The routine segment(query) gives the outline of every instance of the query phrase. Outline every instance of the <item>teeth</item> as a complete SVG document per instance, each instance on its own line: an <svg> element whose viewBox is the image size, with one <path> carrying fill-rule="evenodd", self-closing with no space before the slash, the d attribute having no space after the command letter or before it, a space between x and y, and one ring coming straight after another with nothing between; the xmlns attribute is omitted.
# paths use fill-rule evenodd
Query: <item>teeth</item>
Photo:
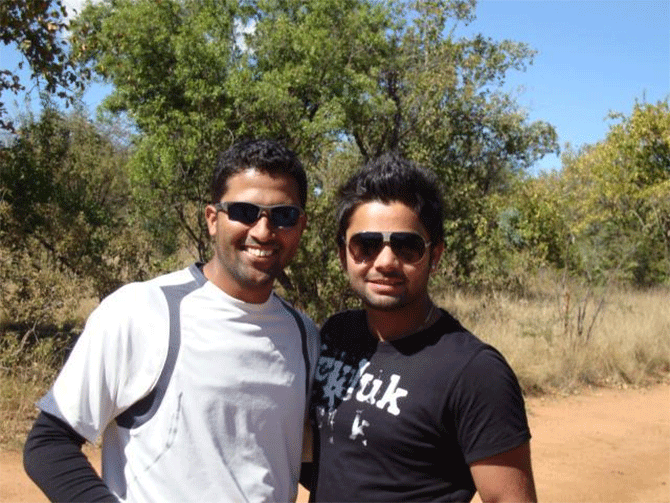
<svg viewBox="0 0 670 503"><path fill-rule="evenodd" d="M251 254L258 257L267 257L273 254L273 250L269 250L254 248L248 248L247 251Z"/></svg>

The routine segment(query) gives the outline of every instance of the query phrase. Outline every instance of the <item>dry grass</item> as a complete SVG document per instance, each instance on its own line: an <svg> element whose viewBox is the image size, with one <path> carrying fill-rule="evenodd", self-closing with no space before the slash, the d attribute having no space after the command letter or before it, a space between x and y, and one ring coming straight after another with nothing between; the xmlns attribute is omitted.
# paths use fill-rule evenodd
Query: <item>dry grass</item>
<svg viewBox="0 0 670 503"><path fill-rule="evenodd" d="M51 338L29 345L24 344L12 334L4 334L0 340L0 425L0 445L9 448L20 448L23 444L26 435L36 416L35 402L44 394L55 377L63 361L63 343L57 339Z"/></svg>
<svg viewBox="0 0 670 503"><path fill-rule="evenodd" d="M515 298L503 293L483 296L469 295L459 292L435 297L437 303L452 313L471 331L500 350L514 369L526 393L568 392L586 385L604 385L615 386L640 385L668 378L670 371L670 291L662 289L640 292L613 289L599 293L591 293L577 289L558 288L552 292L546 290L536 293L532 300ZM40 342L30 341L22 346L21 338L5 333L0 340L0 445L10 448L20 448L36 413L34 403L48 389L63 362L64 343L56 339L45 339Z"/></svg>
<svg viewBox="0 0 670 503"><path fill-rule="evenodd" d="M438 303L453 314L471 331L500 350L517 373L522 386L527 393L567 392L586 385L604 385L617 386L640 385L669 378L670 371L670 293L666 288L642 292L611 289L597 293L582 290L560 288L556 294L535 295L533 300L524 299L518 300L504 294L473 296L456 293L438 299Z"/></svg>

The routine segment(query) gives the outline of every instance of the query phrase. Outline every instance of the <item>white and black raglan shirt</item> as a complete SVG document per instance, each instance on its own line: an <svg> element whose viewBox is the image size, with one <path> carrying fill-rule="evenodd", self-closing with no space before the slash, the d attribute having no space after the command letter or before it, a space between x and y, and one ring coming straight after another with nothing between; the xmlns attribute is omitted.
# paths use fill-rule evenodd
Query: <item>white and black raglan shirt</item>
<svg viewBox="0 0 670 503"><path fill-rule="evenodd" d="M318 350L318 330L313 323L273 293L264 304L249 304L229 296L205 278L199 265L193 266L149 281L126 285L107 297L88 319L86 327L53 386L37 405L53 426L43 423L42 434L25 449L33 460L29 464L40 465L40 446L53 445L52 432L62 439L70 431L74 444L102 439L102 481L117 500L134 502L169 501L187 502L240 501L270 502L296 499L308 394ZM37 469L44 492L53 490L54 500L65 494L57 491L68 486L66 468L60 474ZM97 483L87 474L80 492ZM108 496L97 490L91 493L108 500Z"/></svg>

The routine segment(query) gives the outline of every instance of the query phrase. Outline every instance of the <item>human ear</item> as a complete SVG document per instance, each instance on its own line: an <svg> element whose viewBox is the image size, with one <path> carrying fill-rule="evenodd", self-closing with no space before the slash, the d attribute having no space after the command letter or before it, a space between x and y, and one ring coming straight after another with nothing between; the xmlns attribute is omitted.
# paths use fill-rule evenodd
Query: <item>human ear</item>
<svg viewBox="0 0 670 503"><path fill-rule="evenodd" d="M218 210L211 204L206 206L205 211L205 219L207 224L208 230L210 236L216 236L216 222L218 215Z"/></svg>
<svg viewBox="0 0 670 503"><path fill-rule="evenodd" d="M299 224L298 222L300 234L302 235L306 229L308 221L307 222L307 217L305 213L303 213L300 217Z"/></svg>
<svg viewBox="0 0 670 503"><path fill-rule="evenodd" d="M432 247L430 256L431 266L431 272L436 270L440 260L442 254L444 250L444 244L445 243L441 242L436 245Z"/></svg>
<svg viewBox="0 0 670 503"><path fill-rule="evenodd" d="M339 246L338 249L338 255L340 260L340 264L344 272L348 271L347 270L347 265L346 250L344 246Z"/></svg>

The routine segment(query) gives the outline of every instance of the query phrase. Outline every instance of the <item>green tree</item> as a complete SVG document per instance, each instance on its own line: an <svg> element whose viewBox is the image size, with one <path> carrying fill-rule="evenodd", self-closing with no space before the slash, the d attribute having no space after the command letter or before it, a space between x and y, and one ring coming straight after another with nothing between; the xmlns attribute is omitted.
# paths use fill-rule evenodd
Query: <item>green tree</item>
<svg viewBox="0 0 670 503"><path fill-rule="evenodd" d="M312 203L318 206L332 196L329 169L339 171L344 156L346 168L393 149L437 171L443 179L448 203L448 248L459 276L468 277L477 252L477 231L486 196L505 189L513 178L545 153L557 149L554 128L543 122L528 124L525 115L501 88L507 71L523 70L532 60L533 52L524 44L507 41L495 42L483 36L458 40L454 35L456 26L474 18L474 0L427 1L317 0L308 3L295 0L219 1L207 0L116 0L88 6L74 25L73 48L82 60L116 87L106 104L110 110L127 112L141 132L132 162L137 200L145 202L145 211L167 243L176 243L177 230L186 231L203 259L207 251L207 236L202 225L201 210L214 153L242 136L264 136L280 139L299 152L309 168L311 181L322 195ZM309 292L298 298L296 282L284 282L294 300L312 305L319 302L323 263L299 259L289 271L289 279L301 275L301 291ZM306 248L320 256L334 257L333 245L316 234L307 236ZM327 229L330 213L311 209L312 228Z"/></svg>
<svg viewBox="0 0 670 503"><path fill-rule="evenodd" d="M559 173L551 173L533 177L517 178L507 190L485 198L485 210L477 228L476 258L473 262L472 284L490 289L502 289L524 295L531 284L533 278L541 268L547 267L561 270L565 267L567 250L566 245L570 235L563 205Z"/></svg>
<svg viewBox="0 0 670 503"><path fill-rule="evenodd" d="M47 106L38 120L30 120L21 128L13 141L0 149L0 275L3 286L2 309L12 322L50 322L54 319L71 319L81 299L88 297L102 298L124 282L153 275L155 256L149 242L131 218L128 181L123 169L127 159L127 147L116 144L96 126L80 114L65 115Z"/></svg>
<svg viewBox="0 0 670 503"><path fill-rule="evenodd" d="M236 49L234 44L235 2L188 0L182 1L122 0L88 5L73 24L72 47L80 62L114 84L114 90L104 104L109 111L127 113L139 131L135 153L130 162L130 173L135 200L166 252L174 252L182 243L178 236L184 235L196 246L199 257L203 260L207 252L208 235L201 215L202 204L208 200L209 178L217 151L226 148L236 137L231 101L225 87Z"/></svg>
<svg viewBox="0 0 670 503"><path fill-rule="evenodd" d="M666 282L670 279L670 111L667 99L654 104L636 103L630 116L615 113L609 118L620 121L610 127L606 139L594 145L587 146L576 152L566 152L563 157L562 189L571 231L575 238L580 260L575 266L594 279L612 279L621 280L641 286Z"/></svg>
<svg viewBox="0 0 670 503"><path fill-rule="evenodd" d="M68 47L64 35L67 29L66 10L61 0L4 0L0 4L0 41L5 45L14 45L25 59L32 71L31 79L37 83L44 82L44 92L65 99L67 103L74 103L76 91L83 89L84 81L78 73L69 57ZM15 72L8 68L0 68L0 93L7 90L15 94L25 90L25 84ZM7 112L4 104L0 101L0 129L13 130L13 122L6 117ZM23 68L24 61L20 61L19 69Z"/></svg>
<svg viewBox="0 0 670 503"><path fill-rule="evenodd" d="M387 150L397 150L437 171L444 182L448 216L447 250L456 267L453 272L464 281L473 277L473 267L479 248L477 231L485 211L485 198L504 188L539 157L558 148L554 128L543 122L530 123L511 97L500 90L508 71L523 70L535 54L525 44L508 41L495 42L481 35L468 39L458 39L453 35L458 24L473 19L474 1L436 1L372 3L348 0L325 0L308 4L289 0L254 2L254 32L246 41L250 49L230 81L239 115L249 118L246 126L282 138L290 138L307 159L319 160L330 144L346 142L356 147L363 162Z"/></svg>

